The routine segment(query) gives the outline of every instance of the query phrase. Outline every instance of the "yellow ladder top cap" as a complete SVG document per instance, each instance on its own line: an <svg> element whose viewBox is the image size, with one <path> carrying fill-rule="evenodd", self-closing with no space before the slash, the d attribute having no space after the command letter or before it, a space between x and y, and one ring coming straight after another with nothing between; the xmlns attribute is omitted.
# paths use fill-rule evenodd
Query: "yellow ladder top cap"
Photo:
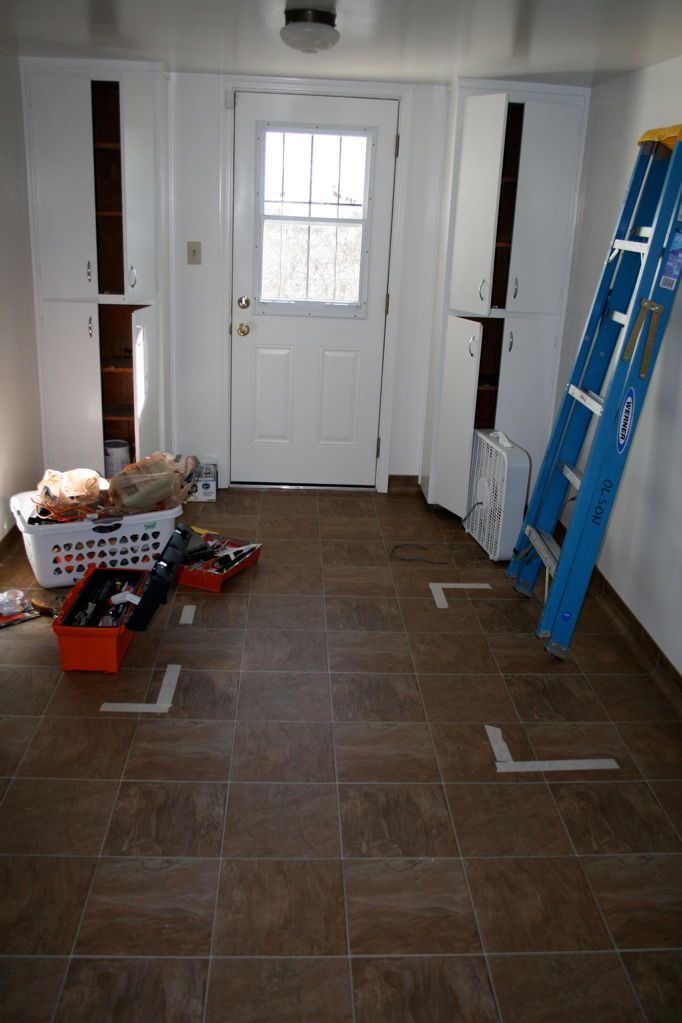
<svg viewBox="0 0 682 1023"><path fill-rule="evenodd" d="M643 134L638 141L638 145L647 142L659 142L672 149L677 141L682 141L682 124L674 125L650 130Z"/></svg>

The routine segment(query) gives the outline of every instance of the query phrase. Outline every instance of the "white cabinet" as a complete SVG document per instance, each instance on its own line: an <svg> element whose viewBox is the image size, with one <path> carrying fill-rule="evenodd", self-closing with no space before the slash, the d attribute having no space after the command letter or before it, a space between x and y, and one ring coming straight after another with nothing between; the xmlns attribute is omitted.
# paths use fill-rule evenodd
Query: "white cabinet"
<svg viewBox="0 0 682 1023"><path fill-rule="evenodd" d="M460 161L456 189L450 306L454 310L477 315L488 315L493 307L521 313L537 312L547 314L557 311L565 283L566 240L571 231L574 209L569 199L574 191L576 175L576 153L580 148L582 118L575 104L544 100L512 101L507 93L467 97L464 103Z"/></svg>
<svg viewBox="0 0 682 1023"><path fill-rule="evenodd" d="M452 308L479 315L487 315L490 311L503 156L507 117L508 95L502 94L473 96L468 98L464 108L461 147L461 159L457 187L455 213L455 234L453 248L450 304Z"/></svg>
<svg viewBox="0 0 682 1023"><path fill-rule="evenodd" d="M49 467L63 469L82 465L103 471L103 439L127 439L134 458L161 447L160 357L155 325L158 321L156 198L160 186L156 144L157 79L149 72L135 70L99 75L90 68L84 70L28 65L25 75L28 153L39 332L39 352L45 457ZM70 400L65 400L67 379L72 378ZM83 342L83 316L88 326L87 343Z"/></svg>
<svg viewBox="0 0 682 1023"><path fill-rule="evenodd" d="M43 413L47 428L45 432L45 467L64 471L74 468L88 468L104 473L102 404L99 383L100 354L99 349L98 311L96 303L45 301L41 307L40 325L42 342L41 355L41 375L50 385L43 388Z"/></svg>
<svg viewBox="0 0 682 1023"><path fill-rule="evenodd" d="M570 198L574 192L576 173L576 153L580 151L581 120L573 105L544 102L524 103L521 149L513 224L514 223L505 307L507 312L553 314L558 310L567 280L568 265L566 240L570 238L574 211Z"/></svg>
<svg viewBox="0 0 682 1023"><path fill-rule="evenodd" d="M588 97L584 90L534 87L507 83L502 92L491 85L491 89L462 90L459 105L459 126L453 189L452 256L447 326L442 343L433 352L441 379L432 411L431 447L425 453L422 469L427 500L465 516L474 428L500 429L530 455L532 485L537 475L551 428L560 336L562 330L576 216Z"/></svg>
<svg viewBox="0 0 682 1023"><path fill-rule="evenodd" d="M123 179L123 204L125 279L126 297L135 302L152 300L157 292L155 248L156 236L154 220L155 170L153 141L154 137L154 82L142 74L126 74L120 83L121 134L121 155Z"/></svg>
<svg viewBox="0 0 682 1023"><path fill-rule="evenodd" d="M81 76L67 73L40 73L28 79L27 102L29 153L32 172L32 206L39 293L43 299L73 298L96 298L98 293L97 270L97 250L90 82Z"/></svg>
<svg viewBox="0 0 682 1023"><path fill-rule="evenodd" d="M502 351L494 425L495 429L502 431L528 454L530 459L530 489L534 485L543 457L547 438L551 428L558 339L556 317L520 318L505 319L502 337Z"/></svg>
<svg viewBox="0 0 682 1023"><path fill-rule="evenodd" d="M445 343L438 423L437 458L434 475L439 482L438 504L463 518L466 513L471 444L453 443L453 438L471 438L473 432L482 344L482 326L480 322L450 315L448 319Z"/></svg>

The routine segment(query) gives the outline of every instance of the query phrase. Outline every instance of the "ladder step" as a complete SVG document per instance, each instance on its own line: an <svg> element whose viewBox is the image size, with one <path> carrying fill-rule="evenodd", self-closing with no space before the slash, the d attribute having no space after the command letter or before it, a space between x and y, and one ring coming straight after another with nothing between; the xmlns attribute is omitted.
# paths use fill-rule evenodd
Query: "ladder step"
<svg viewBox="0 0 682 1023"><path fill-rule="evenodd" d="M581 485L583 476L582 472L575 467L565 463L563 463L561 469L562 473L577 492L579 490Z"/></svg>
<svg viewBox="0 0 682 1023"><path fill-rule="evenodd" d="M612 310L610 313L611 320L623 326L627 325L628 319L627 314L618 311Z"/></svg>
<svg viewBox="0 0 682 1023"><path fill-rule="evenodd" d="M540 558L551 575L554 576L561 551L560 547L553 537L544 530L538 529L528 523L525 528L526 535L527 535Z"/></svg>
<svg viewBox="0 0 682 1023"><path fill-rule="evenodd" d="M642 254L647 254L649 247L649 241L642 242L629 240L625 239L614 239L613 244L613 248L617 250L634 252Z"/></svg>
<svg viewBox="0 0 682 1023"><path fill-rule="evenodd" d="M597 416L601 416L603 409L603 400L601 396L591 391L586 391L579 388L572 384L569 384L568 393L586 407Z"/></svg>

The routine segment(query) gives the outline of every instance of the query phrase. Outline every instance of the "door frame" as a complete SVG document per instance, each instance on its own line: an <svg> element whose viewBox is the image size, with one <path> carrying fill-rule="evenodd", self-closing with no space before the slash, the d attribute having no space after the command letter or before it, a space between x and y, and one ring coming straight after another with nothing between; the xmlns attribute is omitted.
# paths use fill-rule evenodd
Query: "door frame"
<svg viewBox="0 0 682 1023"><path fill-rule="evenodd" d="M333 81L325 79L279 79L254 76L223 76L224 116L221 129L223 144L222 191L221 278L230 288L232 279L234 119L234 93L250 91L374 99L393 99L398 101L398 130L402 153L409 152L412 113L411 90L408 84ZM384 349L379 420L380 452L377 460L375 489L380 492L387 492L389 472L398 339L398 312L403 263L402 257L405 228L408 160L399 156L395 165L394 193L388 285L391 301L385 322ZM219 453L222 464L228 467L228 480L231 474L230 459L230 420L231 343L225 343L222 374L223 387L222 424ZM230 326L231 294L226 286L224 310L224 321L228 332ZM232 338L226 332L226 342Z"/></svg>

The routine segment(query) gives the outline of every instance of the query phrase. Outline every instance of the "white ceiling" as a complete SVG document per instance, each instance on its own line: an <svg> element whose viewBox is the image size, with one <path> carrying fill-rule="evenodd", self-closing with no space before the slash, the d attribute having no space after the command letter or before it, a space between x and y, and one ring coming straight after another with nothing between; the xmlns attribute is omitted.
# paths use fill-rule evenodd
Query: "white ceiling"
<svg viewBox="0 0 682 1023"><path fill-rule="evenodd" d="M447 83L459 76L521 78L581 85L590 85L682 54L682 0L335 0L218 0L0 0L0 50L19 55L159 61L169 70L305 77ZM340 42L333 50L313 55L300 54L288 48L278 39L285 5L336 8Z"/></svg>

